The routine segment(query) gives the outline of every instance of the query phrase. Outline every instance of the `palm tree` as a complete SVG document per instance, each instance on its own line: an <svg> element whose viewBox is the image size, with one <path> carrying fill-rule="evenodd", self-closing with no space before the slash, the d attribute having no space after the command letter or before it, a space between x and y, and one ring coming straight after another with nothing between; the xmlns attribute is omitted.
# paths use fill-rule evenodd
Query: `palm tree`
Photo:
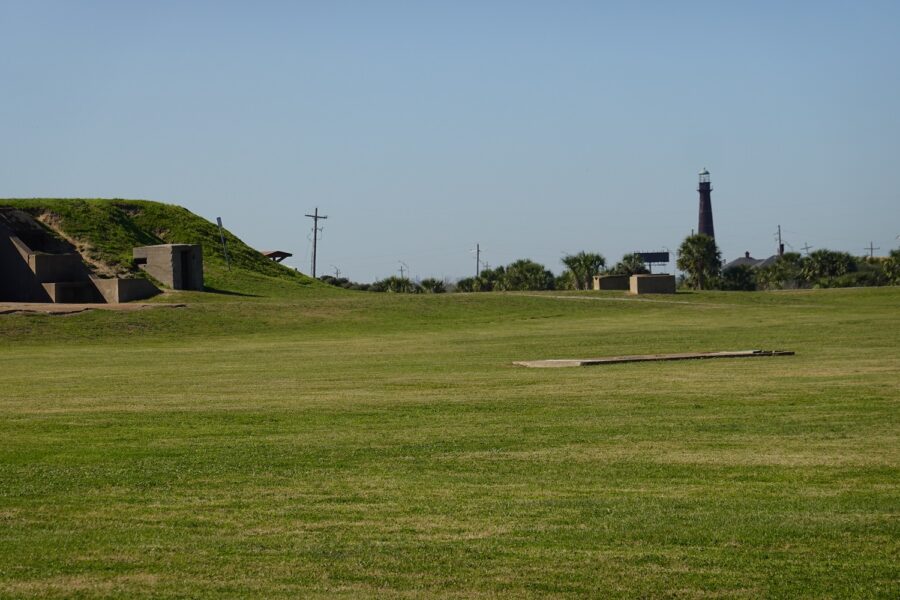
<svg viewBox="0 0 900 600"><path fill-rule="evenodd" d="M733 291L753 291L757 289L758 284L757 277L758 271L749 265L744 264L728 268L722 271L722 285L721 289Z"/></svg>
<svg viewBox="0 0 900 600"><path fill-rule="evenodd" d="M896 249L891 251L889 256L882 264L884 274L890 284L895 285L900 284L900 249Z"/></svg>
<svg viewBox="0 0 900 600"><path fill-rule="evenodd" d="M762 289L770 290L797 287L801 281L800 271L802 259L798 253L789 252L780 256L771 264L765 267L759 268L756 273L757 284Z"/></svg>
<svg viewBox="0 0 900 600"><path fill-rule="evenodd" d="M556 290L573 290L578 289L575 277L571 270L567 269L555 278L554 286Z"/></svg>
<svg viewBox="0 0 900 600"><path fill-rule="evenodd" d="M567 255L562 258L563 263L573 275L576 289L590 289L592 285L593 276L599 273L606 263L605 259L600 253L588 253L581 251L573 255Z"/></svg>
<svg viewBox="0 0 900 600"><path fill-rule="evenodd" d="M642 257L636 253L630 253L623 256L621 260L612 268L612 274L619 275L626 275L645 274L649 273Z"/></svg>
<svg viewBox="0 0 900 600"><path fill-rule="evenodd" d="M499 285L505 274L505 268L502 266L492 269L489 265L485 264L481 271L480 275L474 279L473 290L477 292L482 291L491 291L495 289L499 289Z"/></svg>
<svg viewBox="0 0 900 600"><path fill-rule="evenodd" d="M455 289L456 292L473 292L477 291L476 286L476 279L473 277L468 277L459 280L456 282Z"/></svg>
<svg viewBox="0 0 900 600"><path fill-rule="evenodd" d="M825 249L821 249L813 252L803 259L801 267L801 275L807 282L814 283L821 280L840 276L857 270L856 260L847 253L833 251Z"/></svg>
<svg viewBox="0 0 900 600"><path fill-rule="evenodd" d="M540 264L528 259L521 259L508 265L494 289L505 291L520 291L549 290L554 288L554 278L553 273Z"/></svg>
<svg viewBox="0 0 900 600"><path fill-rule="evenodd" d="M429 293L446 293L446 287L444 281L436 278L427 278L422 280L421 280L419 284L424 292Z"/></svg>
<svg viewBox="0 0 900 600"><path fill-rule="evenodd" d="M721 267L721 254L713 238L704 234L695 234L685 238L678 250L677 267L688 274L687 283L698 290L706 289L709 283L719 275Z"/></svg>
<svg viewBox="0 0 900 600"><path fill-rule="evenodd" d="M409 279L405 277L392 276L385 279L373 283L370 289L373 291L396 293L417 293L421 292L421 288Z"/></svg>

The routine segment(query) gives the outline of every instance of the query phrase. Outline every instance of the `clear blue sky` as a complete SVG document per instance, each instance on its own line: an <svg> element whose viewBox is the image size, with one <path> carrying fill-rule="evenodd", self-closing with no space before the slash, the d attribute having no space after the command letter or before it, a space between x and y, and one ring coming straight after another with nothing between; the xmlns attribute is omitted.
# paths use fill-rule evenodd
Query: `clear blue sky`
<svg viewBox="0 0 900 600"><path fill-rule="evenodd" d="M537 2L517 1L305 2L0 0L0 197L111 197L151 199L180 204L211 220L220 215L228 228L253 246L294 251L293 264L308 272L310 221L302 216L317 206L328 216L319 254L320 273L334 270L364 282L396 273L402 259L416 276L458 277L475 271L471 250L478 241L492 266L528 256L559 272L563 252L598 250L612 263L630 250L674 249L697 223L697 171L711 170L717 240L727 259L749 250L757 257L774 253L777 224L795 250L806 244L859 253L872 240L884 255L900 234L900 2Z"/></svg>

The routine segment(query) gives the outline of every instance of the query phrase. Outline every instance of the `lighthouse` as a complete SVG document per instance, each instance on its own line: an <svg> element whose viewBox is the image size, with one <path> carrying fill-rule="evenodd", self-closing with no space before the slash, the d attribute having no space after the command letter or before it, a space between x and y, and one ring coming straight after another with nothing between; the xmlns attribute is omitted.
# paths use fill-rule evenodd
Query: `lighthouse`
<svg viewBox="0 0 900 600"><path fill-rule="evenodd" d="M711 200L711 193L712 189L710 181L710 175L708 170L705 169L699 173L699 185L698 189L699 195L699 214L698 233L707 235L712 238L715 238Z"/></svg>

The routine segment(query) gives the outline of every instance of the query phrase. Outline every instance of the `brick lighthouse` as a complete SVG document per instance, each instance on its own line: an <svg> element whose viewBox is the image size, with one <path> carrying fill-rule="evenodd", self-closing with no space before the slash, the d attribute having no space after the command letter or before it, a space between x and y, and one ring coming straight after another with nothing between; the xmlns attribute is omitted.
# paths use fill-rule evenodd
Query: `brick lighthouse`
<svg viewBox="0 0 900 600"><path fill-rule="evenodd" d="M699 173L699 185L698 189L699 195L699 216L698 233L707 235L712 238L715 238L711 200L711 193L712 189L710 181L710 175L708 170L705 169Z"/></svg>

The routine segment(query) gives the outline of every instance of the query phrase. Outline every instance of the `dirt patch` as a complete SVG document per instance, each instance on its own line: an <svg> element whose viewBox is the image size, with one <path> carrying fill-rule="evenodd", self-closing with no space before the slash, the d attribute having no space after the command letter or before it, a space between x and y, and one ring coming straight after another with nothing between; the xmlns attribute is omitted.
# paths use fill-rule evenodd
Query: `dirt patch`
<svg viewBox="0 0 900 600"><path fill-rule="evenodd" d="M128 312L158 308L182 308L188 306L183 303L151 303L95 304L70 304L48 303L0 303L0 315L9 314L22 314L27 313L57 315L64 315L75 314L91 310L123 311Z"/></svg>
<svg viewBox="0 0 900 600"><path fill-rule="evenodd" d="M130 274L127 270L122 268L118 268L93 258L96 249L90 244L67 235L62 229L60 224L61 220L58 214L50 212L43 212L35 218L49 228L57 235L73 246L88 266L92 273L101 277L112 278L119 277Z"/></svg>

